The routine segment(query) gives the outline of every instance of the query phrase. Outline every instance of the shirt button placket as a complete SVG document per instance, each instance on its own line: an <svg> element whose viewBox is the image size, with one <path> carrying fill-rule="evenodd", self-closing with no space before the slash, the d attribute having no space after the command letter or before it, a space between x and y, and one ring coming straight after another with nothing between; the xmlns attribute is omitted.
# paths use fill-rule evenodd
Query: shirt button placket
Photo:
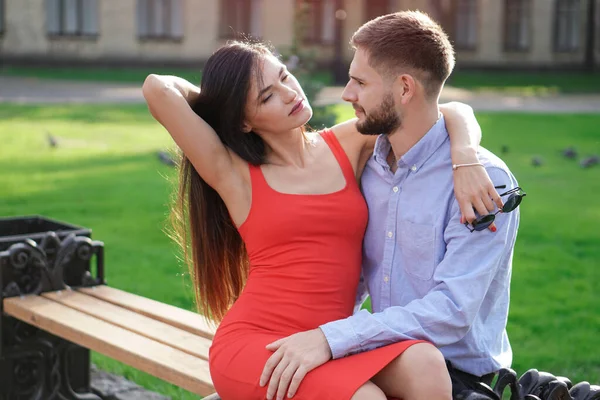
<svg viewBox="0 0 600 400"><path fill-rule="evenodd" d="M388 229L386 234L387 238L386 243L386 253L389 254L388 262L383 264L382 273L381 307L386 308L391 306L391 294L392 288L390 283L390 279L394 262L396 242L394 238L394 234L397 223L396 219L400 189L398 185L394 185L392 188L388 209Z"/></svg>

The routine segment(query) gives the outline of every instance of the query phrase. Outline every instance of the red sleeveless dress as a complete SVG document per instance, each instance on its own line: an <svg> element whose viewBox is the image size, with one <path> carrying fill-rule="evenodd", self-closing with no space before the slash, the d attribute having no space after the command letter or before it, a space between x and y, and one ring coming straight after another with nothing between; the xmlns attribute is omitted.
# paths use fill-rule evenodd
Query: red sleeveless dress
<svg viewBox="0 0 600 400"><path fill-rule="evenodd" d="M299 195L276 192L267 184L260 167L250 166L252 201L250 213L239 229L246 246L251 266L244 290L222 321L213 340L209 360L211 375L216 390L223 400L261 400L266 398L267 386L259 387L259 379L266 362L272 353L264 347L274 341L298 332L314 329L327 322L345 318L352 314L360 275L363 237L368 217L367 207L358 186L351 164L332 131L324 131L322 136L335 156L343 172L347 184L341 191L320 195ZM410 346L419 341L406 341L370 351L330 361L307 374L293 399L299 400L339 400L350 399L357 389Z"/></svg>

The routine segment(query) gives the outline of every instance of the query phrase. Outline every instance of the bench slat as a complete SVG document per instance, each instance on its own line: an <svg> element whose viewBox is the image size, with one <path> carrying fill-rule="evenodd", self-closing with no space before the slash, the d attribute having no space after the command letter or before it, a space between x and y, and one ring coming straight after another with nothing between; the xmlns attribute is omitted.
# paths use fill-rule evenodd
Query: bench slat
<svg viewBox="0 0 600 400"><path fill-rule="evenodd" d="M9 315L82 346L120 361L194 393L205 396L214 392L207 361L193 356L125 329L116 326L41 296L32 296L8 298L4 300L4 312Z"/></svg>
<svg viewBox="0 0 600 400"><path fill-rule="evenodd" d="M187 331L207 338L212 340L216 327L208 322L204 317L199 314L140 296L103 285L89 288L84 288L78 289L78 291L125 308Z"/></svg>
<svg viewBox="0 0 600 400"><path fill-rule="evenodd" d="M210 340L186 331L115 305L77 291L68 290L64 291L42 293L43 296L72 308L120 327L178 349L195 356L208 360Z"/></svg>

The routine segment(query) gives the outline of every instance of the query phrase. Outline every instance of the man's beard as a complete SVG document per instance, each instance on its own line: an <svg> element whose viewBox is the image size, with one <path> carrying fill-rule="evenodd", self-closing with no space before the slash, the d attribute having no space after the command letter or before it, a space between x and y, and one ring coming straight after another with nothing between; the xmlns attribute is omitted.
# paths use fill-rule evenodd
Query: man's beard
<svg viewBox="0 0 600 400"><path fill-rule="evenodd" d="M365 120L361 122L357 122L356 127L361 134L368 135L390 134L401 126L401 121L400 117L395 110L395 102L391 93L387 93L378 108L368 114L363 110L366 116Z"/></svg>

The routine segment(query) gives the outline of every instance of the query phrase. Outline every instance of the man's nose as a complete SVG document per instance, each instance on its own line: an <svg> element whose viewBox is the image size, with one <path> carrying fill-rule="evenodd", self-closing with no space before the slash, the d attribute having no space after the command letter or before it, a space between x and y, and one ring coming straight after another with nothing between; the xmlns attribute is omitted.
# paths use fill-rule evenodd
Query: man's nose
<svg viewBox="0 0 600 400"><path fill-rule="evenodd" d="M347 102L353 103L357 102L357 98L355 92L350 88L350 84L348 83L345 87L342 94L342 99Z"/></svg>

